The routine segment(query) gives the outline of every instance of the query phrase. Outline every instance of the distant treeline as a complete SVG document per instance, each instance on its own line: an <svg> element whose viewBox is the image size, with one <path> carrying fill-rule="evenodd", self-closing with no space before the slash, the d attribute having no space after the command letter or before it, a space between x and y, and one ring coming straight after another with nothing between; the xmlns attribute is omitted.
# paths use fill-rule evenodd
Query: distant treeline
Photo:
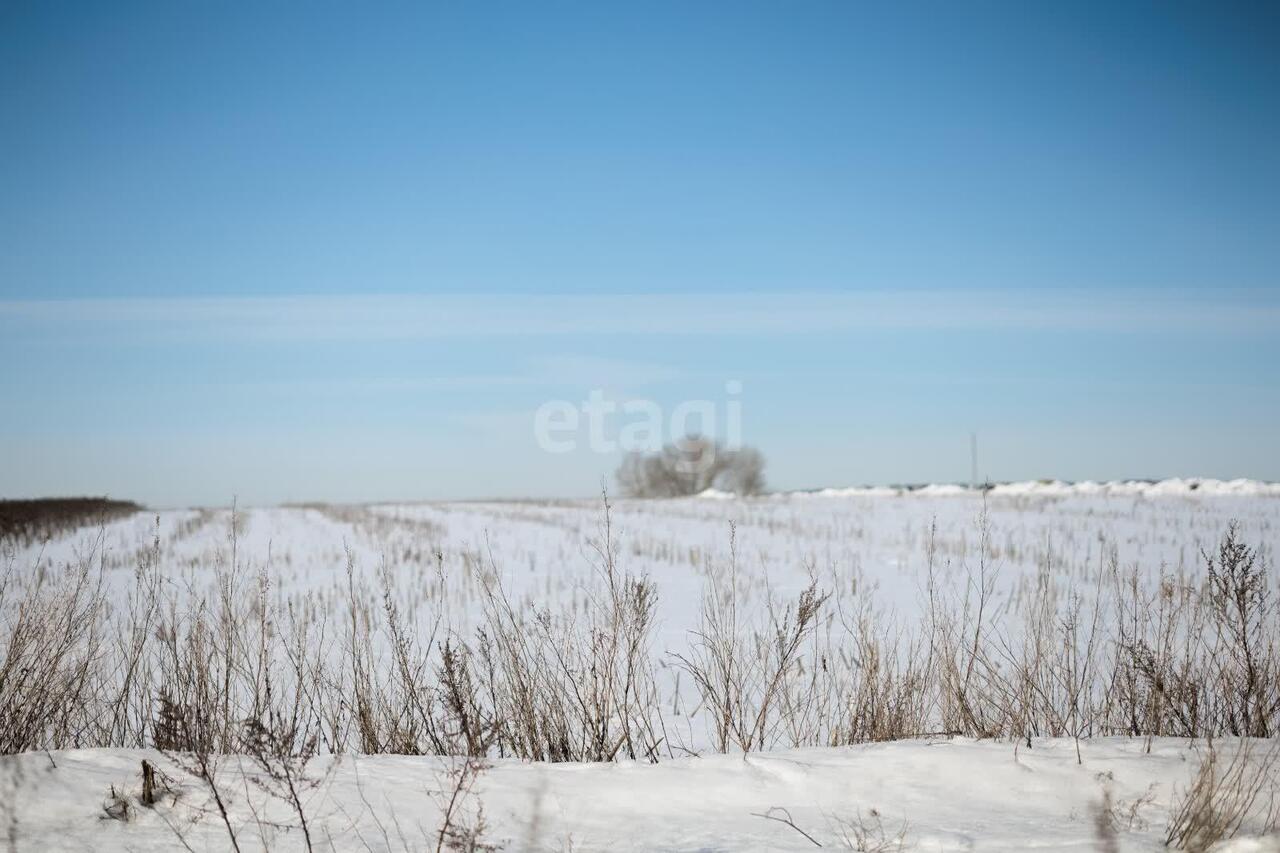
<svg viewBox="0 0 1280 853"><path fill-rule="evenodd" d="M14 538L28 540L40 540L62 531L88 525L96 525L140 511L144 508L135 502L114 500L103 497L65 497L22 500L0 500L0 538Z"/></svg>

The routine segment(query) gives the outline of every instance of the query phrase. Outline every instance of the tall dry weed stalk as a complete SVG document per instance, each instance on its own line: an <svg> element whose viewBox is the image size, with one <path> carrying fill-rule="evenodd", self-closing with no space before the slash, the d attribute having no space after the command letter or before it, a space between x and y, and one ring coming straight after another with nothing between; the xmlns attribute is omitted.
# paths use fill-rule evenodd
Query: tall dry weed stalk
<svg viewBox="0 0 1280 853"><path fill-rule="evenodd" d="M656 760L675 751L701 748L698 737L672 742L667 722L704 726L714 751L751 751L782 746L835 745L939 734L1016 738L1029 747L1036 737L1274 737L1280 727L1280 615L1266 560L1231 526L1198 571L1120 567L1115 546L1106 543L1086 573L1064 573L1046 544L1038 573L1025 584L1000 584L1000 557L985 512L977 520L972 548L956 562L940 557L934 526L926 537L923 600L916 620L883 611L865 588L841 584L839 567L831 569L835 596L820 590L816 567L805 566L810 583L784 597L740 560L738 529L730 527L728 561L707 563L700 615L684 649L662 655L653 648L658 593L649 578L625 569L607 496L589 556L594 571L569 600L551 605L529 593L514 594L494 558L466 553L457 568L479 602L477 624L454 624L440 546L429 541L417 550L437 555L435 571L414 588L423 598L405 599L406 577L385 560L370 577L348 550L343 588L289 596L270 554L255 563L242 548L242 519L233 507L223 546L208 566L170 566L159 530L137 559L128 592L108 598L100 544L68 568L22 571L10 556L0 577L0 752L91 746L156 747L170 753L216 756L244 749L246 731L270 731L282 755L346 752L507 756L550 761ZM674 698L657 674L664 666L676 674Z"/></svg>

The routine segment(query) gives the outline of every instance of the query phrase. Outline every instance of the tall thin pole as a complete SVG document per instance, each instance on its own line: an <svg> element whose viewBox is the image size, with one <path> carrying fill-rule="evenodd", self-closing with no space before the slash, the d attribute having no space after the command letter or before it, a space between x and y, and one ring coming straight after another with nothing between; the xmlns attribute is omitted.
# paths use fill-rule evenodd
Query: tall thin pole
<svg viewBox="0 0 1280 853"><path fill-rule="evenodd" d="M971 472L970 489L976 489L978 484L978 460L977 437L976 432L971 432Z"/></svg>

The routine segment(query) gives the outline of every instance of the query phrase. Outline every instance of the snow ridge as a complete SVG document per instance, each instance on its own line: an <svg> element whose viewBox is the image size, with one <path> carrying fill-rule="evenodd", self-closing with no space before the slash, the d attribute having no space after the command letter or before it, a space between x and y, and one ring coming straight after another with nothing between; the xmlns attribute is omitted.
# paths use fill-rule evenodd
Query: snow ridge
<svg viewBox="0 0 1280 853"><path fill-rule="evenodd" d="M1109 496L1136 497L1280 497L1280 484L1252 479L1171 478L1157 481L1129 480L1068 482L1059 480L1032 480L994 484L986 489L987 495L1003 497L1031 496L1036 497ZM954 484L929 484L920 486L861 486L775 493L774 498L896 497L901 496L939 497L978 495L983 489ZM735 497L731 493L709 489L696 496L705 499L725 500Z"/></svg>

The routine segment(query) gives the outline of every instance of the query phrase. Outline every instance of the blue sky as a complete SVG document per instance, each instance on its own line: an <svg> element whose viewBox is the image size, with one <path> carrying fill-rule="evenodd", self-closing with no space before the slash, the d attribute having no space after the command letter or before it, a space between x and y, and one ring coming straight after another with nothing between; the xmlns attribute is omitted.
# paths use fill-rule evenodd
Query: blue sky
<svg viewBox="0 0 1280 853"><path fill-rule="evenodd" d="M545 454L533 442L533 412L548 399L582 400L596 387L617 399L725 401L724 383L741 380L744 439L765 449L774 486L968 479L968 434L978 432L983 473L997 479L1202 475L1280 478L1280 92L1279 13L1263 4L731 4L160 4L8 4L0 12L0 350L0 495L102 492L161 504L452 497L590 494L618 459L593 453Z"/></svg>

